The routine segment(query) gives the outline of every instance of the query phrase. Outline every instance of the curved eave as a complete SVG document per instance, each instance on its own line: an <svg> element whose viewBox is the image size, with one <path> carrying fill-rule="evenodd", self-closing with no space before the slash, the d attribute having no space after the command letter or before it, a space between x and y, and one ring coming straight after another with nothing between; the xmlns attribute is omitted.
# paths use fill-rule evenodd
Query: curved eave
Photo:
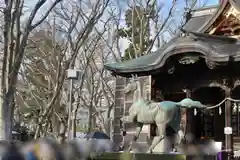
<svg viewBox="0 0 240 160"><path fill-rule="evenodd" d="M133 67L131 66L125 68L121 66L120 67L116 67L115 64L105 64L104 67L112 72L117 75L126 74L136 74L144 72L150 72L155 71L163 67L167 59L172 56L179 54L195 52L203 54L202 57L209 60L210 61L219 63L228 62L230 58L230 56L228 55L211 55L206 53L206 50L210 51L210 48L203 48L203 46L199 47L197 45L191 44L187 44L189 45L181 46L180 45L173 48L167 53L163 56L161 56L155 61L149 61L146 59L149 63L143 64L136 67L134 65ZM140 59L136 58L138 59L130 60L129 59L129 63L134 63L138 61ZM215 52L215 50L212 50L212 52Z"/></svg>
<svg viewBox="0 0 240 160"><path fill-rule="evenodd" d="M228 0L224 0L221 5L220 5L218 9L215 13L216 14L214 14L206 21L205 22L198 30L195 31L197 32L203 32L203 33L207 31L213 24L221 14L222 13L229 2Z"/></svg>
<svg viewBox="0 0 240 160"><path fill-rule="evenodd" d="M230 38L225 38L227 37L217 39L217 36L208 36L203 34L197 38L193 38L192 36L182 37L177 38L167 45L158 51L142 57L136 59L130 60L120 63L105 64L104 67L114 73L112 74L126 76L132 74L141 74L148 75L152 73L152 72L156 72L160 70L165 65L167 60L172 56L176 55L180 55L184 53L200 53L201 57L213 62L226 64L230 59L234 61L240 61L240 45L235 43L234 39Z"/></svg>
<svg viewBox="0 0 240 160"><path fill-rule="evenodd" d="M154 63L154 58L155 60L157 56L158 58L158 54L159 53L155 52L154 53L144 56L134 59L125 61L121 63L114 63L104 64L105 69L109 70L110 71L115 75L134 74L138 74L142 73L143 75L146 71L147 72L154 70L154 65L150 64L153 63ZM127 68L124 66L128 66Z"/></svg>

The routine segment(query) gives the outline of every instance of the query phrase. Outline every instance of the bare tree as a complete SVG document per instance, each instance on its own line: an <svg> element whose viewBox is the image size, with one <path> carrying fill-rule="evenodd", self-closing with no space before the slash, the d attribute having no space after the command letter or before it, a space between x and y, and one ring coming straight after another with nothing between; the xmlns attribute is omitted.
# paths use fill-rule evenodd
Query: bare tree
<svg viewBox="0 0 240 160"><path fill-rule="evenodd" d="M47 30L46 25L44 30L35 31L30 37L26 52L26 56L24 60L20 74L22 79L19 81L18 90L16 98L18 104L22 104L21 108L24 114L22 115L26 115L27 121L32 124L39 124L38 120L40 115L44 112L46 106L50 103L55 91L54 92L54 88L58 82L58 74L57 76L59 66L63 67L62 62L58 60L61 59L61 53L63 49L59 41L55 41L55 33L54 29L48 28ZM43 135L48 130L49 126L53 126L52 129L58 133L59 124L64 121L64 117L59 115L65 108L64 103L61 103L62 92L60 92L57 97L56 101L53 105L53 114L49 114L49 117L42 122L42 125L47 126L41 131ZM57 117L59 120L55 121ZM33 128L36 129L36 126ZM60 123L57 122L60 121Z"/></svg>
<svg viewBox="0 0 240 160"><path fill-rule="evenodd" d="M109 1L110 0L99 0L95 2L87 1L84 3L80 3L73 2L69 3L70 5L70 9L65 6L61 5L61 10L55 10L56 14L62 22L66 24L70 24L71 28L75 34L76 35L72 34L69 38L70 52L77 52L82 53L81 56L85 63L85 65L81 66L83 71L83 75L86 72L88 64L89 64L92 56L93 56L95 47L100 38L99 39L100 36L95 37L93 32L92 32L96 25L102 17L106 8L108 7ZM69 68L74 68L77 63L75 60L74 62L70 64ZM75 23L74 23L68 19L71 17L75 17L76 19ZM77 89L81 90L82 86L82 82ZM74 58L78 57L77 56L76 54ZM70 118L72 117L67 117Z"/></svg>
<svg viewBox="0 0 240 160"><path fill-rule="evenodd" d="M107 59L107 55L106 53L108 52L106 47L102 40L96 45L95 52L94 50L95 53L90 62L89 66L88 66L86 74L83 80L83 88L81 93L80 100L82 102L82 106L83 106L89 109L89 120L88 131L90 131L95 127L92 123L92 119L96 119L99 123L99 126L104 133L110 134L110 127L109 129L110 124L108 123L111 117L111 113L114 103L114 93L113 95L114 87L114 80L110 74L104 70L103 65L104 63Z"/></svg>
<svg viewBox="0 0 240 160"><path fill-rule="evenodd" d="M66 97L68 96L63 90L63 85L66 78L65 72L69 68L74 68L76 63L76 57L87 51L90 53L95 53L88 51L93 49L99 38L92 40L91 36L94 28L103 14L110 0L99 0L93 3L88 2L79 4L78 2L69 0L60 4L59 8L56 8L53 15L56 23L47 25L50 27L56 29L46 29L46 25L43 24L44 30L40 28L30 39L28 47L29 55L33 55L26 57L26 62L23 66L25 74L23 75L24 79L28 78L25 84L36 87L27 92L32 96L29 96L38 110L37 114L38 118L35 128L35 138L41 135L39 133L45 134L52 122L50 119L54 117L63 124L63 130L58 131L58 135L64 137L67 125L66 124L66 111L62 108L66 108ZM87 65L90 61L92 54L90 54L85 56L86 64L82 69L87 68ZM28 76L31 72L34 76ZM38 35L41 31L42 35ZM44 39L38 38L42 36ZM20 98L23 95L19 95Z"/></svg>
<svg viewBox="0 0 240 160"><path fill-rule="evenodd" d="M46 2L46 0L39 0L30 12L29 16L23 15L24 6L27 1L21 0L15 0L17 1L10 0L6 0L1 4L4 4L2 10L4 18L3 33L3 55L1 83L1 100L0 113L1 111L0 124L1 128L0 139L7 139L7 140L11 139L12 117L14 108L13 104L14 98L14 94L16 89L16 85L18 78L18 74L22 61L24 57L25 50L30 32L36 28L40 24L45 20L48 15L57 4L61 2L61 0L56 0L49 6L47 10L42 17L38 20L34 22L36 15L42 7ZM27 19L26 22L22 22L23 16Z"/></svg>

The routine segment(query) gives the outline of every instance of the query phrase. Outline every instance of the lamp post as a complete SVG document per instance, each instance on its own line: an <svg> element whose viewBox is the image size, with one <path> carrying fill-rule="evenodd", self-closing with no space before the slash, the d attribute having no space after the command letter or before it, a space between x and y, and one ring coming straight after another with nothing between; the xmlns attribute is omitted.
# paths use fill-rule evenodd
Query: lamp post
<svg viewBox="0 0 240 160"><path fill-rule="evenodd" d="M72 108L73 108L72 104L73 98L72 100L73 92L73 86L74 80L79 80L81 76L80 76L81 71L80 70L72 69L68 69L67 72L67 77L69 81L69 94L68 109L68 136L68 140L71 140L73 138L71 132L71 123L73 123L72 120L73 116L72 112Z"/></svg>

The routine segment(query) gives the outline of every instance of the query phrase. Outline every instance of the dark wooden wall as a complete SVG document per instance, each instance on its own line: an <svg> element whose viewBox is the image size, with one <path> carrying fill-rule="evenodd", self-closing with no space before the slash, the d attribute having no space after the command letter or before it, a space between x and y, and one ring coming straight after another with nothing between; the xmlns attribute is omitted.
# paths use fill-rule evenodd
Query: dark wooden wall
<svg viewBox="0 0 240 160"><path fill-rule="evenodd" d="M198 62L194 64L184 65L176 63L175 68L175 72L172 74L165 73L163 72L152 76L153 81L152 90L152 99L157 100L155 101L168 100L179 101L184 98L187 97L186 90L190 91L190 97L195 100L198 100L202 102L207 105L214 105L222 101L225 97L225 93L221 86L227 80L232 80L232 84L236 82L236 78L240 76L234 69L238 68L240 64L231 65L231 69L229 66L220 67L211 71L206 65L203 59ZM224 141L224 136L223 132L225 124L225 110L224 103L221 107L222 114L219 114L219 108L213 109L207 113L203 113L199 112L195 117L192 110L188 110L187 118L186 120L189 125L190 131L198 138L203 136L212 137L217 141ZM162 96L157 96L160 92Z"/></svg>

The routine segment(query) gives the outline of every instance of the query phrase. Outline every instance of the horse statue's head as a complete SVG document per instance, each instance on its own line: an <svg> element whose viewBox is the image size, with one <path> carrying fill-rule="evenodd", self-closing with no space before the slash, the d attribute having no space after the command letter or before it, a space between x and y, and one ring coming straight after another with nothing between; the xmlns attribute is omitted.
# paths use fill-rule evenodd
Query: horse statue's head
<svg viewBox="0 0 240 160"><path fill-rule="evenodd" d="M140 106L144 104L144 100L142 99L141 92L141 86L140 82L141 80L136 76L132 75L132 79L131 77L130 81L124 89L124 93L126 94L131 93L135 94L133 96L133 102L130 108L129 109L129 116L126 116L121 119L124 122L134 122L139 111Z"/></svg>
<svg viewBox="0 0 240 160"><path fill-rule="evenodd" d="M136 92L138 88L138 84L137 84L139 80L136 76L132 76L132 78L131 78L129 83L128 83L124 89L124 93L127 94L133 92L134 94L135 90Z"/></svg>

